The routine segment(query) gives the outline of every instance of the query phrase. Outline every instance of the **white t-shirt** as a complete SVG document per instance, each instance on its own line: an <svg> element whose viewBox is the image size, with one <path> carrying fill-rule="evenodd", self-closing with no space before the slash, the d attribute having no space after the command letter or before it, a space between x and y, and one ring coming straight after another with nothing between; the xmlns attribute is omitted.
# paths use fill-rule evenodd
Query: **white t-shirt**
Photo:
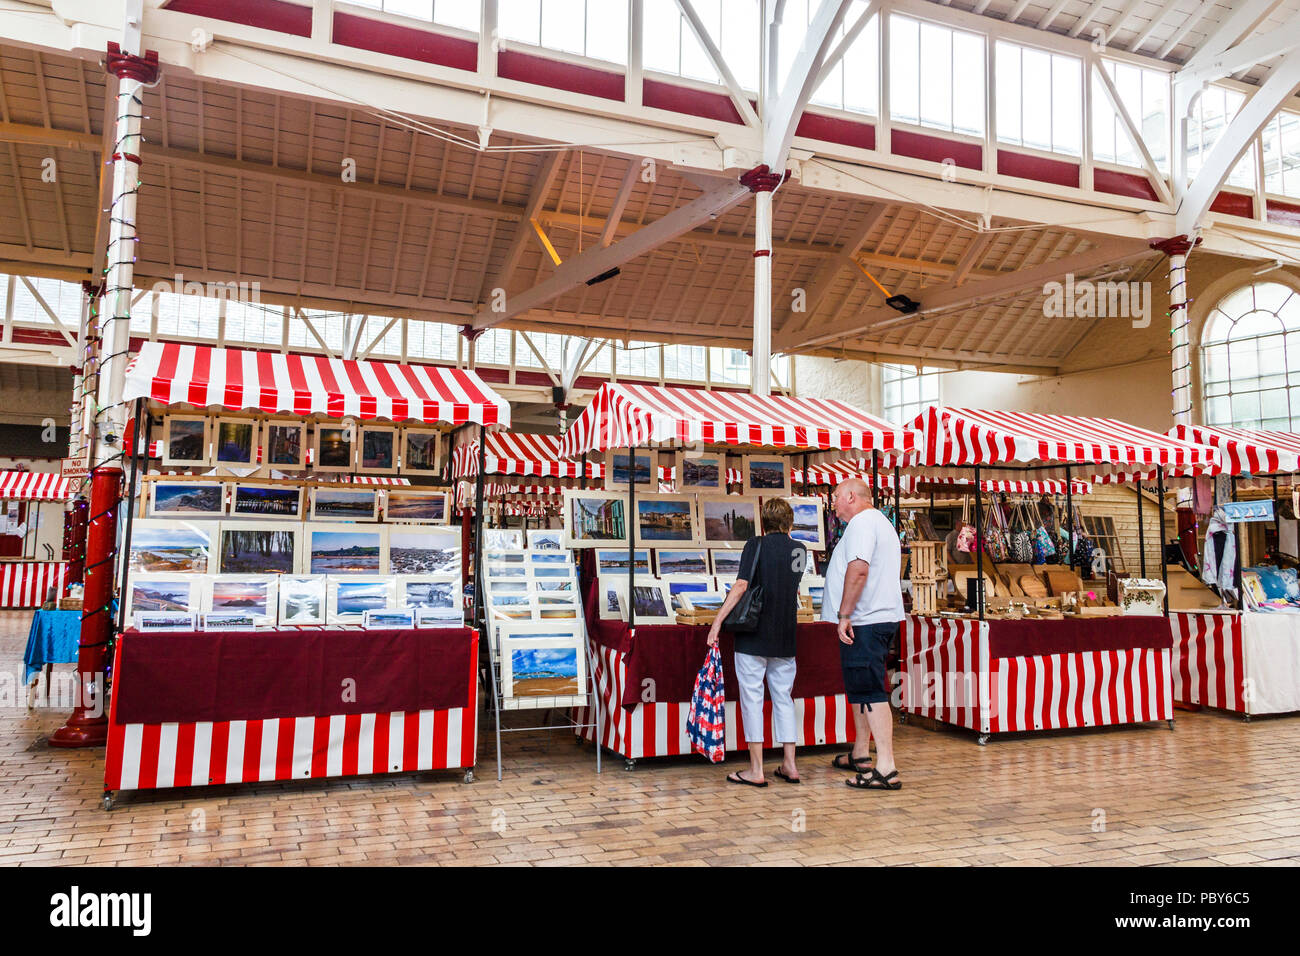
<svg viewBox="0 0 1300 956"><path fill-rule="evenodd" d="M903 621L904 613L900 581L901 549L898 533L882 512L869 507L850 520L841 539L832 553L825 575L822 621L837 622L847 567L852 560L864 560L869 566L868 577L849 621L854 626Z"/></svg>

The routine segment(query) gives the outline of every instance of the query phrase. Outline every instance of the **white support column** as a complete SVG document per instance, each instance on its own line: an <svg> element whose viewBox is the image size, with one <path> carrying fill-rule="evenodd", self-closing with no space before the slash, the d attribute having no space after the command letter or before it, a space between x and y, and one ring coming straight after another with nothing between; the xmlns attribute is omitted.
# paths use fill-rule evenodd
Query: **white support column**
<svg viewBox="0 0 1300 956"><path fill-rule="evenodd" d="M92 467L115 463L126 451L122 443L129 411L122 399L128 357L134 264L137 252L136 213L140 178L144 81L156 75L156 67L150 72L147 62L139 57L140 23L128 18L123 56L115 61L110 57L110 68L119 78L116 119L117 129L114 140L112 198L104 300L99 324L98 405Z"/></svg>
<svg viewBox="0 0 1300 956"><path fill-rule="evenodd" d="M772 209L773 193L769 190L761 190L755 193L755 251L753 341L751 365L751 388L754 394L764 396L770 395L771 309L772 253L771 249Z"/></svg>

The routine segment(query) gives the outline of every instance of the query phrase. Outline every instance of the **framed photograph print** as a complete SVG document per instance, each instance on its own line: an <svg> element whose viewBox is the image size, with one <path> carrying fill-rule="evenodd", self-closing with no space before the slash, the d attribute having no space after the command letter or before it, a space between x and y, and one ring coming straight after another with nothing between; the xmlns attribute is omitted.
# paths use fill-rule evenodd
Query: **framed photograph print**
<svg viewBox="0 0 1300 956"><path fill-rule="evenodd" d="M636 615L636 624L675 624L676 620L667 586L665 582L650 580L633 582L631 603Z"/></svg>
<svg viewBox="0 0 1300 956"><path fill-rule="evenodd" d="M456 575L406 575L398 577L397 603L399 607L420 610L419 621L429 626L462 626L464 617L464 606L460 577Z"/></svg>
<svg viewBox="0 0 1300 956"><path fill-rule="evenodd" d="M259 624L259 619L252 611L228 611L207 612L202 615L203 631L248 631L264 625Z"/></svg>
<svg viewBox="0 0 1300 956"><path fill-rule="evenodd" d="M373 575L386 573L388 564L385 529L373 525L362 530L345 529L327 524L310 524L306 526L307 535L306 554L302 569L305 573L339 575Z"/></svg>
<svg viewBox="0 0 1300 956"><path fill-rule="evenodd" d="M138 613L171 612L188 614L198 612L202 605L202 590L206 575L163 572L156 574L133 573L129 579L127 620L135 624Z"/></svg>
<svg viewBox="0 0 1300 956"><path fill-rule="evenodd" d="M214 570L213 550L220 524L213 522L161 519L138 519L133 522L127 565L127 571L154 574L162 572L179 572L202 574Z"/></svg>
<svg viewBox="0 0 1300 956"><path fill-rule="evenodd" d="M359 576L351 578L328 578L328 590L327 621L331 624L362 624L367 611L389 610L394 608L396 591L396 580L389 576Z"/></svg>
<svg viewBox="0 0 1300 956"><path fill-rule="evenodd" d="M782 456L772 456L750 455L743 458L743 493L747 495L761 495L765 497L786 496L791 494L789 462Z"/></svg>
<svg viewBox="0 0 1300 956"><path fill-rule="evenodd" d="M262 433L263 465L274 469L286 471L302 470L306 463L305 425L301 421L271 419L263 422Z"/></svg>
<svg viewBox="0 0 1300 956"><path fill-rule="evenodd" d="M572 554L567 551L544 551L531 550L526 553L529 564L535 566L572 566Z"/></svg>
<svg viewBox="0 0 1300 956"><path fill-rule="evenodd" d="M684 605L679 595L683 592L701 593L715 590L714 577L707 575L679 575L664 581L668 589L671 602L674 610L683 609Z"/></svg>
<svg viewBox="0 0 1300 956"><path fill-rule="evenodd" d="M648 449L637 449L636 454L635 470L633 469L628 450L608 449L605 454L605 490L610 491L627 491L629 486L629 477L635 472L636 484L649 490L658 487L655 472L655 453Z"/></svg>
<svg viewBox="0 0 1300 956"><path fill-rule="evenodd" d="M251 420L219 418L216 423L214 439L214 462L219 465L232 466L248 466L256 464L256 457L259 422Z"/></svg>
<svg viewBox="0 0 1300 956"><path fill-rule="evenodd" d="M627 619L626 603L627 583L626 576L612 575L600 575L597 581L596 597L598 602L598 616L600 620L623 621Z"/></svg>
<svg viewBox="0 0 1300 956"><path fill-rule="evenodd" d="M415 615L413 609L382 610L368 610L364 612L363 627L367 629L410 629L415 627Z"/></svg>
<svg viewBox="0 0 1300 956"><path fill-rule="evenodd" d="M169 415L164 418L162 460L162 466L204 466L212 464L210 420L206 416L196 415Z"/></svg>
<svg viewBox="0 0 1300 956"><path fill-rule="evenodd" d="M625 549L601 549L596 551L596 556L598 569L597 573L601 575L622 572L625 576L628 569L629 551ZM633 554L636 574L651 575L650 557L651 551L647 549L634 549Z"/></svg>
<svg viewBox="0 0 1300 956"><path fill-rule="evenodd" d="M242 612L252 616L253 626L274 626L277 620L278 610L277 585L278 575L238 574L234 575L216 574L207 577L204 589L203 612Z"/></svg>
<svg viewBox="0 0 1300 956"><path fill-rule="evenodd" d="M197 631L198 614L193 613L144 611L135 615L135 628L143 633L158 631Z"/></svg>
<svg viewBox="0 0 1300 956"><path fill-rule="evenodd" d="M483 529L484 539L483 547L485 551L522 551L524 547L524 532L519 529Z"/></svg>
<svg viewBox="0 0 1300 956"><path fill-rule="evenodd" d="M695 497L686 495L657 495L636 498L636 543L669 546L675 544L692 544L698 541L695 510Z"/></svg>
<svg viewBox="0 0 1300 956"><path fill-rule="evenodd" d="M720 591L681 591L681 600L685 609L692 611L700 611L716 613L720 610L726 598L725 594Z"/></svg>
<svg viewBox="0 0 1300 956"><path fill-rule="evenodd" d="M378 490L373 488L327 488L319 487L312 489L311 511L310 519L321 521L345 521L368 522L376 521L378 513Z"/></svg>
<svg viewBox="0 0 1300 956"><path fill-rule="evenodd" d="M747 541L758 533L760 503L758 498L734 495L702 496L698 498L702 533L702 543L709 548L742 548Z"/></svg>
<svg viewBox="0 0 1300 956"><path fill-rule="evenodd" d="M225 508L225 489L223 484L215 482L189 482L183 481L154 481L150 483L149 512L150 517L171 517L198 518L223 516Z"/></svg>
<svg viewBox="0 0 1300 956"><path fill-rule="evenodd" d="M279 580L278 592L280 625L321 625L326 623L327 579L322 575L303 577L284 575Z"/></svg>
<svg viewBox="0 0 1300 956"><path fill-rule="evenodd" d="M800 542L810 551L824 551L826 547L825 528L823 513L824 503L823 499L815 497L788 497L787 500L793 511L793 525L790 533L791 537Z"/></svg>
<svg viewBox="0 0 1300 956"><path fill-rule="evenodd" d="M562 548L563 529L534 529L527 531L527 542L529 550L561 552Z"/></svg>
<svg viewBox="0 0 1300 956"><path fill-rule="evenodd" d="M402 575L455 574L458 578L461 572L461 533L459 528L440 528L420 529L390 528L388 534L389 573Z"/></svg>
<svg viewBox="0 0 1300 956"><path fill-rule="evenodd" d="M411 489L394 487L386 490L384 516L388 523L448 524L450 515L449 500L450 496L448 492Z"/></svg>
<svg viewBox="0 0 1300 956"><path fill-rule="evenodd" d="M658 576L663 577L683 574L702 575L710 573L706 549L673 550L669 549L658 549L655 554Z"/></svg>
<svg viewBox="0 0 1300 956"><path fill-rule="evenodd" d="M815 614L820 615L823 605L824 577L816 575L806 574L800 580L799 592L810 597L813 610Z"/></svg>
<svg viewBox="0 0 1300 956"><path fill-rule="evenodd" d="M739 572L741 554L739 550L731 551L714 549L709 552L711 565L710 570L714 575L734 578Z"/></svg>
<svg viewBox="0 0 1300 956"><path fill-rule="evenodd" d="M421 474L429 476L438 475L441 470L440 447L440 434L437 430L406 428L400 432L400 470L402 474Z"/></svg>
<svg viewBox="0 0 1300 956"><path fill-rule="evenodd" d="M624 496L614 492L566 488L563 492L564 512L564 546L570 548L603 547L616 544L627 545L626 501Z"/></svg>
<svg viewBox="0 0 1300 956"><path fill-rule="evenodd" d="M225 574L292 574L298 572L302 530L301 524L289 522L224 522L217 542L216 567L212 570Z"/></svg>
<svg viewBox="0 0 1300 956"><path fill-rule="evenodd" d="M526 626L507 621L500 626L498 635L501 657L502 697L526 705L530 700L579 697L586 693L586 661L580 629L572 626L558 626L549 622Z"/></svg>
<svg viewBox="0 0 1300 956"><path fill-rule="evenodd" d="M313 452L313 470L321 472L350 472L354 469L353 439L357 426L350 424L334 424L321 422L316 425L312 448Z"/></svg>
<svg viewBox="0 0 1300 956"><path fill-rule="evenodd" d="M304 488L290 485L265 485L239 483L234 484L229 512L231 516L267 519L301 519Z"/></svg>
<svg viewBox="0 0 1300 956"><path fill-rule="evenodd" d="M726 476L725 453L710 453L696 454L686 451L677 451L675 463L676 489L680 493L701 492L721 494L726 492Z"/></svg>
<svg viewBox="0 0 1300 956"><path fill-rule="evenodd" d="M361 473L382 474L396 473L397 468L397 445L398 433L396 428L391 426L362 426L359 430L359 457L357 471Z"/></svg>

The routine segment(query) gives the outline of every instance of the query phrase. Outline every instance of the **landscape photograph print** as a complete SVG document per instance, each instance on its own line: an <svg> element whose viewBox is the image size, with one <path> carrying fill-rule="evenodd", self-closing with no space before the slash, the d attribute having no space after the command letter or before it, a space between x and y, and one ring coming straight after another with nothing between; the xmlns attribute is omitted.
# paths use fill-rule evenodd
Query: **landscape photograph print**
<svg viewBox="0 0 1300 956"><path fill-rule="evenodd" d="M163 464L194 465L209 463L208 434L208 422L206 418L196 417L169 416L166 420Z"/></svg>
<svg viewBox="0 0 1300 956"><path fill-rule="evenodd" d="M392 428L371 428L361 428L360 444L361 450L359 472L392 472L396 466L396 430Z"/></svg>
<svg viewBox="0 0 1300 956"><path fill-rule="evenodd" d="M220 541L220 570L224 573L291 573L295 571L298 536L297 532L272 525L259 527L228 524L222 530Z"/></svg>
<svg viewBox="0 0 1300 956"><path fill-rule="evenodd" d="M257 423L248 421L222 419L217 422L216 449L216 462L223 464L251 464L254 460Z"/></svg>
<svg viewBox="0 0 1300 956"><path fill-rule="evenodd" d="M281 624L290 624L301 625L326 623L326 578L322 576L313 577L283 577L279 584L279 620Z"/></svg>
<svg viewBox="0 0 1300 956"><path fill-rule="evenodd" d="M184 483L152 482L151 514L158 516L182 515L193 516L220 516L224 510L224 487L218 483Z"/></svg>
<svg viewBox="0 0 1300 956"><path fill-rule="evenodd" d="M725 490L725 455L711 454L699 456L693 456L685 452L678 452L676 466L676 480L680 491L696 489L720 491Z"/></svg>
<svg viewBox="0 0 1300 956"><path fill-rule="evenodd" d="M317 488L313 490L311 518L315 520L333 520L374 521L377 516L378 491L366 490L323 488Z"/></svg>
<svg viewBox="0 0 1300 956"><path fill-rule="evenodd" d="M638 542L693 542L696 538L694 518L694 500L684 496L657 495L636 500Z"/></svg>
<svg viewBox="0 0 1300 956"><path fill-rule="evenodd" d="M132 578L131 586L130 611L134 621L134 613L141 611L166 611L187 612L191 610L192 595L192 586L198 576L193 576L190 580L178 579L162 579L136 576Z"/></svg>
<svg viewBox="0 0 1300 956"><path fill-rule="evenodd" d="M352 433L352 426L342 426L321 424L316 426L315 439L315 456L314 466L315 470L348 471L353 468L353 447L350 437Z"/></svg>
<svg viewBox="0 0 1300 956"><path fill-rule="evenodd" d="M566 528L566 542L568 547L589 547L604 543L626 541L625 501L616 494L571 493L566 489L564 496L566 500L565 520Z"/></svg>
<svg viewBox="0 0 1300 956"><path fill-rule="evenodd" d="M390 489L386 493L385 520L395 522L441 524L447 522L449 517L447 492Z"/></svg>
<svg viewBox="0 0 1300 956"><path fill-rule="evenodd" d="M266 465L283 469L301 469L304 464L304 426L297 422L280 422L268 421L263 426L264 461Z"/></svg>
<svg viewBox="0 0 1300 956"><path fill-rule="evenodd" d="M207 573L209 569L209 557L212 545L211 532L201 524L188 522L144 519L134 521L130 538L129 566L131 570L148 573L171 572Z"/></svg>
<svg viewBox="0 0 1300 956"><path fill-rule="evenodd" d="M318 529L310 529L310 547L309 572L315 574L377 574L383 571L383 540L380 530L366 531L338 531Z"/></svg>
<svg viewBox="0 0 1300 956"><path fill-rule="evenodd" d="M389 572L395 574L423 574L460 572L460 529L445 529L410 531L391 529L389 533Z"/></svg>
<svg viewBox="0 0 1300 956"><path fill-rule="evenodd" d="M266 518L300 518L302 510L301 504L303 493L302 487L283 485L261 485L239 484L235 486L230 514Z"/></svg>
<svg viewBox="0 0 1300 956"><path fill-rule="evenodd" d="M777 457L748 456L744 459L743 482L743 490L745 494L758 494L766 496L790 495L790 480L789 465L785 459Z"/></svg>
<svg viewBox="0 0 1300 956"><path fill-rule="evenodd" d="M757 498L729 495L723 496L701 497L699 501L703 531L703 542L712 547L741 546L757 533L759 504Z"/></svg>

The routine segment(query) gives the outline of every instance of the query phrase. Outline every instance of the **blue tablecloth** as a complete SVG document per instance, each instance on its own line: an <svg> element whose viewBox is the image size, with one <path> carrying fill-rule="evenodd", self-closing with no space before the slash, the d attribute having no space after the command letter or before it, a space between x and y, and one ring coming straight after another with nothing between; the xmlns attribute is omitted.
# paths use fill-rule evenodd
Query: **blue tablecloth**
<svg viewBox="0 0 1300 956"><path fill-rule="evenodd" d="M24 685L47 663L77 663L81 618L81 610L38 610L34 613L24 658Z"/></svg>

